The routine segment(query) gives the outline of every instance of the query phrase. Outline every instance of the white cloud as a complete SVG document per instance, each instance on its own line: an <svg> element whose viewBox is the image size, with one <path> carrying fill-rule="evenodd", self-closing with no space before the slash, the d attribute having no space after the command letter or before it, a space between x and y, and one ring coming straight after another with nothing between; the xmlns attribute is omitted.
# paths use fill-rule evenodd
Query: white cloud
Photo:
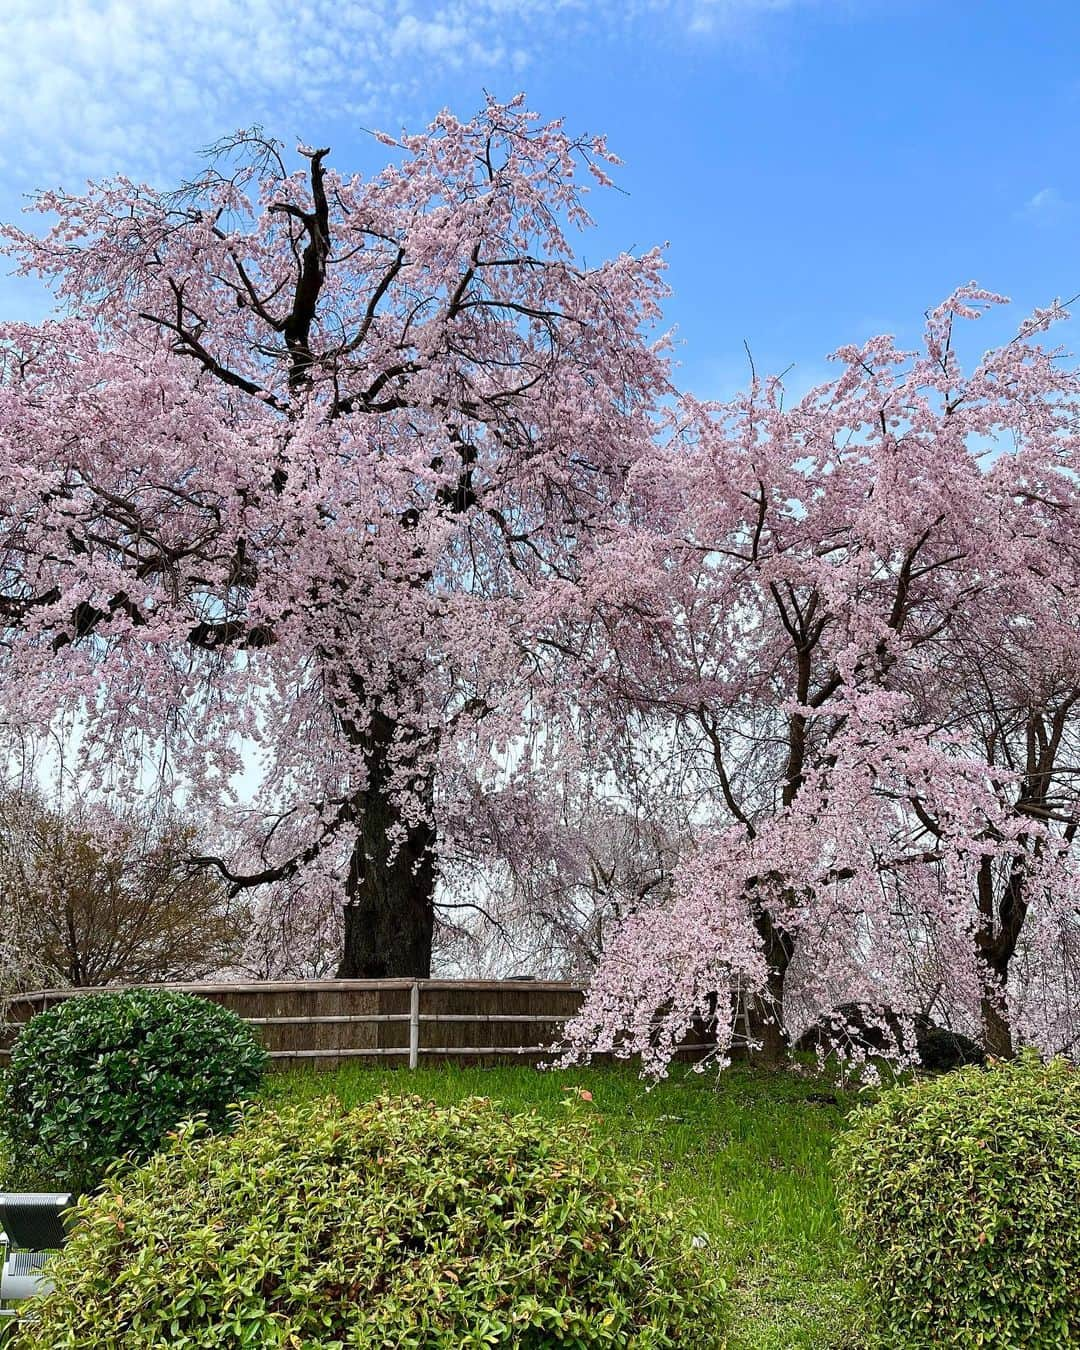
<svg viewBox="0 0 1080 1350"><path fill-rule="evenodd" d="M702 33L722 32L730 35L768 16L797 8L806 8L809 0L691 0L687 7L691 32Z"/></svg>
<svg viewBox="0 0 1080 1350"><path fill-rule="evenodd" d="M769 21L797 11L842 17L858 17L882 6L882 0L650 0L652 9L677 11L684 27L691 35L721 39L731 44L758 46L769 34Z"/></svg>
<svg viewBox="0 0 1080 1350"><path fill-rule="evenodd" d="M845 4L850 0L8 0L0 9L0 171L14 190L124 171L136 176L171 176L195 148L240 125L261 121L284 136L316 129L334 114L395 126L419 104L431 113L432 88L446 75L467 78L475 95L483 83L534 68L545 55L560 55L585 35L598 42L616 26L631 26L664 15L665 29L734 39L755 23L784 10Z"/></svg>
<svg viewBox="0 0 1080 1350"><path fill-rule="evenodd" d="M0 168L23 184L126 170L151 174L168 171L180 154L239 125L258 120L293 131L292 123L339 110L390 110L441 73L471 67L482 78L501 66L521 63L522 55L508 53L502 38L506 28L527 29L537 0L456 0L433 7L414 0L370 0L370 4L312 0L299 4L270 0L34 0L10 0L0 11ZM567 0L552 0L543 7L548 16Z"/></svg>
<svg viewBox="0 0 1080 1350"><path fill-rule="evenodd" d="M1018 214L1024 218L1046 222L1057 220L1070 210L1070 205L1056 188L1047 186L1039 190L1027 201Z"/></svg>

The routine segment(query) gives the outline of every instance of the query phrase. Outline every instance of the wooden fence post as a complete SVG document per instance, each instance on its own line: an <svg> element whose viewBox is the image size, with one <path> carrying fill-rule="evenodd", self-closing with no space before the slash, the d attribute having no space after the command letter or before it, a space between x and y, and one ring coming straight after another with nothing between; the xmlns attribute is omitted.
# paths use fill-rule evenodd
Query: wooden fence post
<svg viewBox="0 0 1080 1350"><path fill-rule="evenodd" d="M413 981L410 992L409 1027L409 1069L416 1069L418 1064L420 985L419 981Z"/></svg>

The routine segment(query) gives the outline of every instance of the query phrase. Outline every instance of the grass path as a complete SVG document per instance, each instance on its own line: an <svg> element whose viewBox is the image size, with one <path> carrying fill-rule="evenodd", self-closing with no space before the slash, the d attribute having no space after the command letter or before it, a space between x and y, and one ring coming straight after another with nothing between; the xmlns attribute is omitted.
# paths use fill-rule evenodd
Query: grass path
<svg viewBox="0 0 1080 1350"><path fill-rule="evenodd" d="M607 1067L543 1073L526 1067L421 1069L414 1072L349 1066L328 1074L297 1070L273 1076L266 1090L268 1097L297 1100L333 1093L348 1107L385 1091L414 1093L444 1105L477 1094L556 1118L572 1097L576 1109L588 1111L621 1157L651 1171L687 1209L687 1221L702 1233L732 1292L732 1350L862 1350L868 1343L861 1325L859 1289L848 1273L849 1255L839 1231L828 1167L832 1140L856 1097L813 1078L732 1069L721 1075L699 1075L674 1065L671 1078L649 1092L629 1069ZM568 1089L583 1089L593 1097L589 1102Z"/></svg>

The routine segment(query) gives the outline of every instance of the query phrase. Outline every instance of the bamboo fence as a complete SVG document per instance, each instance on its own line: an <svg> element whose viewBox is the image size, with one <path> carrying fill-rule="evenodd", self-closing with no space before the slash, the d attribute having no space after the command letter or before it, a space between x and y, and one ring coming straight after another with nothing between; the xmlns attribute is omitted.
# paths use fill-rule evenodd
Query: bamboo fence
<svg viewBox="0 0 1080 1350"><path fill-rule="evenodd" d="M563 1047L563 1027L581 1008L584 987L570 983L522 979L493 981L388 979L210 984L168 984L157 986L203 996L230 1009L256 1029L275 1068L304 1063L323 1070L357 1059L410 1067L449 1062L489 1064L539 1062L557 1057ZM9 1000L0 1045L0 1066L6 1061L15 1035L31 1016L70 998L102 990L60 989L25 993ZM678 1059L697 1060L715 1047L709 1028L698 1025L681 1047Z"/></svg>

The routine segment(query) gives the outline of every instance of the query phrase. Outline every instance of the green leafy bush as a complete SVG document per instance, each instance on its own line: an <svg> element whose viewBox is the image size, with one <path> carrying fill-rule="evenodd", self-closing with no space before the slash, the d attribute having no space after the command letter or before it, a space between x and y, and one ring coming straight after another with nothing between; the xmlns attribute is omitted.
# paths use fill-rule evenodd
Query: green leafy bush
<svg viewBox="0 0 1080 1350"><path fill-rule="evenodd" d="M948 1076L886 1091L875 1104L856 1112L834 1155L842 1215L858 1246L887 1344L912 1348L928 1346L994 1347L998 1350L1058 1350L1080 1343L1080 1073L1062 1059L1047 1065L1028 1055L986 1070L969 1067Z"/></svg>
<svg viewBox="0 0 1080 1350"><path fill-rule="evenodd" d="M57 1288L20 1318L16 1350L105 1345L121 1350L234 1346L458 1349L462 1347L677 1347L702 1350L723 1344L720 1289L693 1247L689 1230L637 1176L609 1157L592 1138L585 1120L545 1122L535 1115L508 1115L484 1098L442 1109L417 1097L382 1097L347 1114L334 1098L273 1111L249 1107L234 1133L206 1138L199 1124L181 1127L172 1147L139 1169L108 1177L101 1192L80 1202L78 1229L51 1269Z"/></svg>
<svg viewBox="0 0 1080 1350"><path fill-rule="evenodd" d="M133 990L74 997L31 1019L15 1042L5 1080L0 1121L0 1148L13 1158L14 1179L21 1185L80 1191L96 1185L111 1162L129 1153L137 1161L145 1160L180 1121L199 1114L215 1129L228 1124L230 1108L260 1084L266 1056L249 1027L235 1014L205 999L164 990Z"/></svg>

